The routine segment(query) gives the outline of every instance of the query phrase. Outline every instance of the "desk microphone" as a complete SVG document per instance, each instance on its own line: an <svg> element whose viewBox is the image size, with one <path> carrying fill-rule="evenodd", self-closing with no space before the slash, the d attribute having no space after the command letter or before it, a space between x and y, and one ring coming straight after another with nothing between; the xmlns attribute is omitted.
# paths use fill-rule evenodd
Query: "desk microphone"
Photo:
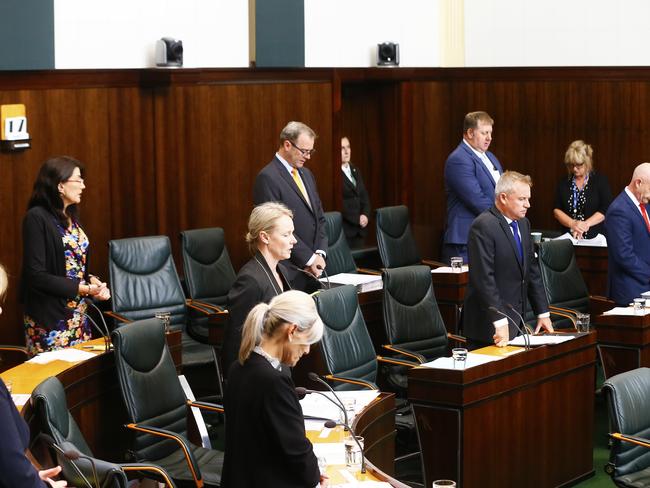
<svg viewBox="0 0 650 488"><path fill-rule="evenodd" d="M333 404L339 409L343 412L346 425L348 422L347 411L342 406L327 395L321 391L307 389L303 387L296 387L295 391L299 399L300 400L304 398L307 394L311 394L313 393L318 394L324 397ZM313 418L309 416L303 416L306 418ZM331 419L323 418L322 420L329 420ZM320 418L315 418L317 420L321 420Z"/></svg>
<svg viewBox="0 0 650 488"><path fill-rule="evenodd" d="M495 307L491 306L487 309L502 316L508 319L516 328L520 334L522 334L524 340L525 350L530 350L530 339L528 336L510 316L502 312Z"/></svg>
<svg viewBox="0 0 650 488"><path fill-rule="evenodd" d="M506 307L513 311L518 317L519 318L524 329L525 330L531 335L534 333L526 323L522 316L511 304L507 303L506 302Z"/></svg>
<svg viewBox="0 0 650 488"><path fill-rule="evenodd" d="M101 329L90 315L84 312L78 311L74 312L85 317L89 320L95 329L101 336L104 340L105 345L106 347L107 352L111 343L110 338L110 336L108 335Z"/></svg>
<svg viewBox="0 0 650 488"><path fill-rule="evenodd" d="M355 441L360 450L361 458L361 473L366 473L365 460L365 456L364 451L360 443L354 430L345 422L336 422L332 420L329 420L324 423L325 427L330 429L334 428L338 425L343 425L346 430L350 432L352 437Z"/></svg>
<svg viewBox="0 0 650 488"><path fill-rule="evenodd" d="M316 266L318 270L322 271L322 272L325 276L327 284L327 288L330 289L331 289L331 284L327 273L324 268L319 265Z"/></svg>
<svg viewBox="0 0 650 488"><path fill-rule="evenodd" d="M308 276L317 283L320 289L324 289L325 288L323 283L311 273L297 266L290 262L287 263L289 263L291 268L296 270Z"/></svg>
<svg viewBox="0 0 650 488"><path fill-rule="evenodd" d="M65 450L57 444L55 440L49 435L45 433L39 433L38 438L42 440L51 448L55 450L70 462L77 474L89 488L94 487L75 462L81 458L90 461L95 483L94 488L101 488L98 481L96 467L93 459L87 456L82 455L77 449L69 449Z"/></svg>
<svg viewBox="0 0 650 488"><path fill-rule="evenodd" d="M312 381L319 383L323 385L331 392L338 402L339 406L344 413L344 423L347 425L349 421L345 407L341 399L330 385L320 377L320 376L313 372L308 372L308 378Z"/></svg>
<svg viewBox="0 0 650 488"><path fill-rule="evenodd" d="M103 312L97 306L94 299L90 299L92 300L87 300L86 304L87 303L96 310L103 324L105 332L107 337L110 337L110 332L106 323Z"/></svg>

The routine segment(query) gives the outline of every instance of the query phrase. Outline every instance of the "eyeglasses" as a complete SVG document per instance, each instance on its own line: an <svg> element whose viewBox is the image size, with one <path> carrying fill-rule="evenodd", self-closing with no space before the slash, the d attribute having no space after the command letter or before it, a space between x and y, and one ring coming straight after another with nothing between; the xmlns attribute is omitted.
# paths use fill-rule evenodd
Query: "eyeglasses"
<svg viewBox="0 0 650 488"><path fill-rule="evenodd" d="M574 168L580 168L585 165L583 164L585 163L565 163L567 168L571 169Z"/></svg>
<svg viewBox="0 0 650 488"><path fill-rule="evenodd" d="M313 155L316 151L316 149L303 149L299 147L293 142L289 140L290 144L296 149L301 152L302 156L309 156Z"/></svg>
<svg viewBox="0 0 650 488"><path fill-rule="evenodd" d="M64 181L66 182L71 182L84 184L84 179L82 178L78 178L80 179L70 179Z"/></svg>

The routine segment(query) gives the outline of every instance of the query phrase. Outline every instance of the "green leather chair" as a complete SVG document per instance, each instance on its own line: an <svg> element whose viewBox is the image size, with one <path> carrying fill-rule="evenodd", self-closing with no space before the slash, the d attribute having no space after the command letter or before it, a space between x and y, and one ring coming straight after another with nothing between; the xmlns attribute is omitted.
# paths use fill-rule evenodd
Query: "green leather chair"
<svg viewBox="0 0 650 488"><path fill-rule="evenodd" d="M171 316L171 328L182 330L182 345L183 367L192 367L214 365L216 360L213 348L194 339L187 331L188 315L188 306L206 315L215 313L200 304L185 298L172 256L170 243L168 236L150 236L109 241L109 270L112 298L112 311L107 314L118 320L118 326L122 323L154 317L157 312L169 312Z"/></svg>
<svg viewBox="0 0 650 488"><path fill-rule="evenodd" d="M43 432L51 437L60 448L66 451L76 451L86 457L92 458L97 472L97 479L101 487L126 488L128 484L127 473L131 473L137 478L146 477L166 482L171 487L176 486L161 467L151 464L129 463L112 463L95 458L75 420L69 412L64 388L59 379L51 376L39 384L32 393L32 404ZM58 462L63 468L63 477L73 486L80 488L88 486L83 477L92 482L94 487L94 476L91 462L83 457L75 461L74 465L55 449L55 454ZM78 468L83 475L79 476Z"/></svg>
<svg viewBox="0 0 650 488"><path fill-rule="evenodd" d="M327 266L326 271L330 276L342 273L357 273L357 267L344 234L342 223L342 217L340 212L327 212L324 214L326 222L326 229L328 241L327 258Z"/></svg>
<svg viewBox="0 0 650 488"><path fill-rule="evenodd" d="M363 388L377 389L378 360L401 365L410 365L411 363L376 356L374 348L358 303L356 287L350 285L346 285L322 291L315 296L317 310L324 324L324 333L320 343L324 361L329 373L325 377L334 383L333 388L339 390L351 390Z"/></svg>
<svg viewBox="0 0 650 488"><path fill-rule="evenodd" d="M605 382L602 389L606 396L609 415L612 442L610 452L609 462L605 468L616 486L628 488L650 487L650 410L648 406L650 402L650 368L641 368L613 376Z"/></svg>
<svg viewBox="0 0 650 488"><path fill-rule="evenodd" d="M384 268L396 268L406 266L422 264L434 267L443 266L443 263L421 258L410 225L408 208L403 205L379 208L376 211L376 232L379 251Z"/></svg>
<svg viewBox="0 0 650 488"><path fill-rule="evenodd" d="M165 340L163 326L158 319L149 319L128 324L114 330L112 336L115 352L115 359L120 387L130 422L127 427L135 433L130 453L134 461L155 463L164 468L175 482L182 485L190 483L199 486L219 487L223 461L223 452L194 445L187 440L187 409L189 405L212 411L223 411L220 407L202 402L189 402L186 398L176 373L176 369Z"/></svg>
<svg viewBox="0 0 650 488"><path fill-rule="evenodd" d="M433 289L430 268L423 265L418 265L384 270L382 276L384 286L383 303L383 316L386 335L389 343L383 347L393 353L394 357L412 362L416 365L448 355L449 336L458 341L464 341L461 337L448 334L440 313ZM398 388L406 390L407 381L405 368L391 366L388 381Z"/></svg>

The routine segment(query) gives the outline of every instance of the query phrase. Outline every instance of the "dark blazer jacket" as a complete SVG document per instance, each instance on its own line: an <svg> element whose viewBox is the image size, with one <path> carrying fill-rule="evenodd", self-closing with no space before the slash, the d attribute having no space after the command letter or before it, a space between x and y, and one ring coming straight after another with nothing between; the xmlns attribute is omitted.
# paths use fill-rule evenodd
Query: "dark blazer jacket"
<svg viewBox="0 0 650 488"><path fill-rule="evenodd" d="M256 305L263 302L267 303L278 294L273 285L278 286L276 282L272 282L273 276L264 257L258 251L254 258L248 261L240 270L232 287L229 292L227 299L229 314L229 320L224 331L224 341L222 351L222 362L224 374L228 373L229 367L237 360L241 343L241 331L246 318L251 309ZM291 288L288 281L285 267L279 262L278 271L284 283L284 291Z"/></svg>
<svg viewBox="0 0 650 488"><path fill-rule="evenodd" d="M513 234L503 215L494 206L477 217L470 229L468 247L470 260L469 283L465 298L463 312L463 330L465 335L472 340L485 343L493 343L494 328L493 323L503 317L491 311L488 307L494 307L511 317L518 324L520 319L505 305L510 304L523 316L529 299L535 314L548 312L548 303L542 282L538 264L530 234L530 222L525 218L518 220L524 254L523 265L518 260L517 249ZM509 331L511 340L519 333L509 321Z"/></svg>
<svg viewBox="0 0 650 488"><path fill-rule="evenodd" d="M306 201L290 174L278 159L276 157L259 172L256 178L253 191L254 204L258 205L270 201L277 201L283 203L294 212L294 235L298 241L293 248L291 255L291 260L298 268L303 268L316 250L326 251L327 247L326 224L321 201L319 197L314 177L310 170L304 167L299 171L311 203L311 207Z"/></svg>
<svg viewBox="0 0 650 488"><path fill-rule="evenodd" d="M66 277L64 248L61 235L56 223L56 217L45 208L39 206L30 208L23 220L23 259L20 292L21 299L24 304L24 311L40 324L49 327L54 327L58 321L66 318L67 309L66 304L68 300L77 296L79 280L70 279ZM89 259L87 254L86 269L87 274ZM88 274L84 280L89 281Z"/></svg>
<svg viewBox="0 0 650 488"><path fill-rule="evenodd" d="M359 219L362 214L370 217L371 208L368 194L361 174L356 166L350 164L351 172L356 181L354 185L341 169L343 181L342 189L343 199L343 209L342 213L344 234L349 238L356 237L365 237L368 227L361 228L359 224Z"/></svg>
<svg viewBox="0 0 650 488"><path fill-rule="evenodd" d="M222 476L222 486L226 488L313 488L319 483L320 475L318 464L311 442L306 438L302 410L295 392L295 386L291 378L274 369L264 357L253 352L243 366L236 362L231 369L225 395L225 410L228 416L226 427L224 464Z"/></svg>
<svg viewBox="0 0 650 488"><path fill-rule="evenodd" d="M606 214L605 225L607 230L608 252L608 296L619 305L627 306L633 299L639 297L641 293L650 290L650 236L641 213L624 190L617 197L610 205ZM650 206L646 204L646 210L650 215Z"/></svg>
<svg viewBox="0 0 650 488"><path fill-rule="evenodd" d="M590 217L595 213L600 211L604 216L612 199L611 192L607 177L603 174L595 172L591 172L587 186L585 190L585 206L584 213L585 219ZM570 202L573 196L571 189L572 177L564 177L558 184L556 188L555 207L571 217ZM593 238L599 233L606 235L604 222L590 228L586 234L585 238ZM571 229L565 228L563 229L568 232Z"/></svg>
<svg viewBox="0 0 650 488"><path fill-rule="evenodd" d="M447 223L444 238L444 244L466 244L468 240L469 229L473 221L479 214L492 206L494 202L495 182L481 159L462 141L449 156L445 163L444 176L445 190L447 194ZM500 173L504 173L501 164L494 154L488 151L486 155Z"/></svg>
<svg viewBox="0 0 650 488"><path fill-rule="evenodd" d="M44 488L48 485L41 481L36 470L24 454L29 445L29 428L18 412L4 383L0 379L0 437L3 446L0 450L0 488L16 487L27 488Z"/></svg>

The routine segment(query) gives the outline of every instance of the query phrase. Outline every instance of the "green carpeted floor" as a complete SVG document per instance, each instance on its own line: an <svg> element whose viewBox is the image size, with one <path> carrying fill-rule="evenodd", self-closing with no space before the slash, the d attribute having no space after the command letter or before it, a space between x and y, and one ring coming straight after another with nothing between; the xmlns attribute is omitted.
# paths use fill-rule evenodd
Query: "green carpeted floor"
<svg viewBox="0 0 650 488"><path fill-rule="evenodd" d="M595 407L594 444L593 454L595 475L591 478L580 483L574 486L582 488L586 487L594 488L599 487L612 487L614 484L609 476L605 473L604 468L608 461L609 457L609 451L607 447L608 441L608 422L606 406L603 395L596 395Z"/></svg>

